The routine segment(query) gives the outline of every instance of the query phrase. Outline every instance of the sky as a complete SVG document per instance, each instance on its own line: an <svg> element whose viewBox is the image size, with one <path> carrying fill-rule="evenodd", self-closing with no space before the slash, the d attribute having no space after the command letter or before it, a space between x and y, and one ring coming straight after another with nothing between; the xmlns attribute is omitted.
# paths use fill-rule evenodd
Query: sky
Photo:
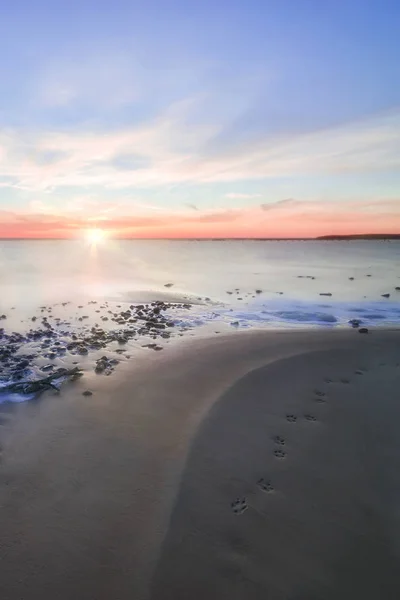
<svg viewBox="0 0 400 600"><path fill-rule="evenodd" d="M396 0L157 0L68 0L16 0L2 4L0 27L0 238L78 237L87 229L100 228L115 237L312 237L320 235L355 233L400 233L400 3Z"/></svg>

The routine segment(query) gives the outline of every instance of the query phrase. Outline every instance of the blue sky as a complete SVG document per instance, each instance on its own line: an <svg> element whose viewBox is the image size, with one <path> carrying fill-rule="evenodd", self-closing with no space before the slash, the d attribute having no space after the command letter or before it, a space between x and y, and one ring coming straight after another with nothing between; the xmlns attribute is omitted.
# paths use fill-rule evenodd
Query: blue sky
<svg viewBox="0 0 400 600"><path fill-rule="evenodd" d="M275 203L289 197L308 202L345 202L397 200L400 181L400 5L399 1L322 0L255 0L111 2L28 1L3 4L0 27L0 210L56 213L101 210L113 203L120 214L155 208L175 211L190 210L189 203L204 211L247 208L264 203Z"/></svg>

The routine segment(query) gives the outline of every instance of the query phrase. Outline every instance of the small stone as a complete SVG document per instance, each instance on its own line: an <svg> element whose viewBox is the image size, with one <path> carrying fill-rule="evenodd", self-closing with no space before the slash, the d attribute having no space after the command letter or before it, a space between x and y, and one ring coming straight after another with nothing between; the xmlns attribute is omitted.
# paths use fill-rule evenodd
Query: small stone
<svg viewBox="0 0 400 600"><path fill-rule="evenodd" d="M361 322L360 320L356 319L351 319L349 322L350 325L354 328L358 328L360 326Z"/></svg>
<svg viewBox="0 0 400 600"><path fill-rule="evenodd" d="M384 293L386 294L382 294L381 297L385 298L389 298L390 296L390 294L388 293Z"/></svg>
<svg viewBox="0 0 400 600"><path fill-rule="evenodd" d="M399 287L395 287L396 292L397 291L400 291L400 287L398 286Z"/></svg>
<svg viewBox="0 0 400 600"><path fill-rule="evenodd" d="M88 396L92 396L93 394L93 392L89 390L87 390L83 392L82 395L88 397Z"/></svg>
<svg viewBox="0 0 400 600"><path fill-rule="evenodd" d="M352 281L354 280L354 277L349 277L349 280Z"/></svg>
<svg viewBox="0 0 400 600"><path fill-rule="evenodd" d="M255 289L256 294L261 294L262 292L262 290L261 289L257 289L256 291Z"/></svg>
<svg viewBox="0 0 400 600"><path fill-rule="evenodd" d="M332 293L321 293L318 295L323 296L330 296L328 297L332 296Z"/></svg>
<svg viewBox="0 0 400 600"><path fill-rule="evenodd" d="M77 350L77 353L81 355L85 355L88 354L88 349L84 346L79 346Z"/></svg>
<svg viewBox="0 0 400 600"><path fill-rule="evenodd" d="M168 283L164 285L164 287L169 288L173 286L175 284L171 283Z"/></svg>
<svg viewBox="0 0 400 600"><path fill-rule="evenodd" d="M359 333L364 334L368 334L369 331L368 328L362 327L364 328L360 328L359 331L358 329Z"/></svg>

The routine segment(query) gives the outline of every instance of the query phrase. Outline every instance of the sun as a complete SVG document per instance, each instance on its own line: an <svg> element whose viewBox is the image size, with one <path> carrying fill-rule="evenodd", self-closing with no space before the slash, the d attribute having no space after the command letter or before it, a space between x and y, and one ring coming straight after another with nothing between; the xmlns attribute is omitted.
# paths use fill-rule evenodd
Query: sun
<svg viewBox="0 0 400 600"><path fill-rule="evenodd" d="M106 238L106 234L104 230L96 228L92 228L94 229L89 229L85 231L85 238L87 242L91 245L96 246L100 244L105 243L104 242Z"/></svg>

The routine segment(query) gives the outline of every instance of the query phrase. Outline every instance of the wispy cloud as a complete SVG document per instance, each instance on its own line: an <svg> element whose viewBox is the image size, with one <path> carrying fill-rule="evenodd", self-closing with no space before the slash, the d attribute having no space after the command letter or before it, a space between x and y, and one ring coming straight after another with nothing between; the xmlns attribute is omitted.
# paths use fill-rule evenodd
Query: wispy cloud
<svg viewBox="0 0 400 600"><path fill-rule="evenodd" d="M38 132L14 131L0 132L0 177L3 186L17 187L34 192L70 187L101 186L107 189L130 189L158 187L169 184L200 184L214 182L232 182L304 175L367 173L400 169L400 113L396 112L364 121L322 131L273 137L262 137L249 143L238 144L229 150L221 150L218 154L206 152L207 143L221 130L221 125L194 121L191 116L197 101L188 101L173 106L157 118L140 126L109 131L93 129L66 132L50 130ZM117 165L120 156L134 156L138 159L131 167L126 163L122 169ZM257 195L232 192L226 196L232 199L251 199Z"/></svg>

